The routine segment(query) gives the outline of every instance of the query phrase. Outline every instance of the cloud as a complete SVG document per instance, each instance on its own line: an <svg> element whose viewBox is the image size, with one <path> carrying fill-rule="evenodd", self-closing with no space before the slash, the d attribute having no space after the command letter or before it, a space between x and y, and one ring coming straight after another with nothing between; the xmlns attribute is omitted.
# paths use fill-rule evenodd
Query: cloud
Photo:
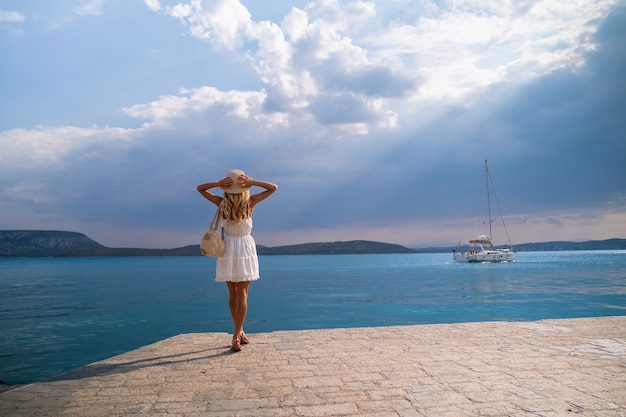
<svg viewBox="0 0 626 417"><path fill-rule="evenodd" d="M324 21L333 26L344 30L353 24L353 22L360 22L367 21L375 16L376 5L372 2L359 1L343 3L335 0L327 0L308 3L305 9L310 15L314 16L321 21Z"/></svg>
<svg viewBox="0 0 626 417"><path fill-rule="evenodd" d="M80 149L89 149L97 142L106 142L110 145L112 140L118 143L125 141L125 133L123 129L113 128L101 129L97 127L88 128L68 127L48 127L40 126L33 129L14 129L0 133L0 140L3 150L0 156L0 161L3 167L2 171L5 175L12 170L30 169L34 166L41 167L51 167Z"/></svg>
<svg viewBox="0 0 626 417"><path fill-rule="evenodd" d="M255 211L255 232L262 244L285 244L321 240L371 239L411 245L455 243L474 234L463 230L475 216L475 201L483 200L482 161L488 159L514 241L558 240L551 237L582 239L624 233L626 161L623 137L626 58L624 53L626 13L609 1L570 3L551 1L525 2L364 2L316 1L290 10L280 22L256 21L244 5L236 1L144 2L146 33L128 39L127 60L102 59L111 63L106 77L84 78L92 100L103 99L96 89L101 83L111 95L118 89L117 78L133 70L148 99L124 102L117 110L126 127L95 125L93 117L73 126L62 118L48 125L37 123L0 132L0 207L2 228L72 227L110 245L164 247L194 243L209 216L207 204L195 193L196 184L217 179L231 168L243 168L254 177L280 183L280 190ZM129 66L157 44L163 56L162 64L184 68L184 74L202 74L191 81L182 76L179 90L154 75L149 65ZM218 65L186 65L195 56L223 58ZM236 66L248 66L250 79L235 77ZM149 36L171 27L168 39ZM68 105L64 117L75 115L67 100L58 105ZM104 14L98 23L112 25ZM65 89L77 88L68 81Z"/></svg>
<svg viewBox="0 0 626 417"><path fill-rule="evenodd" d="M189 28L190 34L196 37L209 40L222 47L229 48L236 48L241 47L243 43L242 38L251 26L251 17L248 11L239 1L219 0L194 0L186 4L180 3L174 6L169 6L165 9L167 14L178 19Z"/></svg>
<svg viewBox="0 0 626 417"><path fill-rule="evenodd" d="M5 22L22 22L26 19L23 15L16 11L8 11L0 10L0 22L4 21Z"/></svg>
<svg viewBox="0 0 626 417"><path fill-rule="evenodd" d="M304 106L310 105L309 109L318 109L315 103L319 103L318 93L323 90L336 91L346 100L352 95L356 101L365 104L367 96L396 97L406 94L414 85L414 80L379 63L369 61L362 48L352 45L349 38L341 36L333 26L319 18L310 24L305 12L296 8L283 20L287 32L271 22L253 22L249 13L239 2L212 2L180 4L168 8L168 14L179 19L186 25L193 36L211 41L216 46L240 51L243 56L250 60L252 66L267 85L268 103L283 103L280 107L271 104L265 108L286 112L292 109L298 112ZM373 6L360 2L351 4L342 9L336 8L334 2L328 2L320 7L313 7L314 12L321 15L333 14L333 21L347 22L347 13L358 11L357 15L364 18L373 16ZM343 118L346 122L354 119L354 115L346 113ZM316 116L319 121L330 120L323 113Z"/></svg>
<svg viewBox="0 0 626 417"><path fill-rule="evenodd" d="M585 53L595 47L591 37L597 25L591 24L606 13L612 2L582 3L573 7L548 1L520 4L492 2L469 6L464 3L452 3L447 6L427 1L415 7L399 1L388 6L364 2L342 3L329 0L309 3L304 9L293 8L279 26L270 22L255 22L245 7L239 2L214 1L181 3L167 9L169 15L179 18L193 36L210 41L215 46L237 51L249 61L267 87L266 109L287 113L308 109L319 123L342 124L354 123L353 132L369 132L367 119L377 125L382 120L397 119L393 101L411 96L424 100L452 99L461 102L482 89L505 82L524 83L551 71L580 66ZM326 98L337 98L337 103L331 112L325 106ZM367 32L358 22L369 23ZM408 8L402 17L393 14L402 12L402 8ZM380 98L373 107L371 98Z"/></svg>
<svg viewBox="0 0 626 417"><path fill-rule="evenodd" d="M597 26L593 22L605 15L614 1L603 1L573 5L551 1L539 1L521 6L518 2L453 2L445 5L432 2L425 2L409 7L407 14L409 18L414 14L417 22L394 21L380 33L369 34L365 41L383 53L401 56L410 64L425 81L420 90L420 96L427 98L461 98L481 88L505 81L524 82L555 69L581 65L583 54L594 48L590 38Z"/></svg>
<svg viewBox="0 0 626 417"><path fill-rule="evenodd" d="M75 9L75 13L82 16L87 16L98 15L102 14L102 8L104 0L85 0Z"/></svg>
<svg viewBox="0 0 626 417"><path fill-rule="evenodd" d="M350 93L344 94L336 94L319 96L308 106L308 110L314 115L317 122L324 125L337 125L360 124L366 125L376 118L376 110L360 97ZM368 131L364 130L360 133L365 133Z"/></svg>
<svg viewBox="0 0 626 417"><path fill-rule="evenodd" d="M174 126L184 131L188 130L184 125L189 125L193 129L199 129L204 120L210 121L216 118L232 118L261 122L265 128L286 123L280 114L267 113L262 110L266 95L264 91L255 92L235 91L220 91L213 87L203 87L192 90L181 90L179 95L165 96L156 101L146 104L142 104L123 109L126 114L135 118L150 120L145 126L153 125L161 128L166 127L170 128ZM212 126L205 125L209 130Z"/></svg>
<svg viewBox="0 0 626 417"><path fill-rule="evenodd" d="M144 0L145 4L153 11L160 11L161 9L160 3L159 0Z"/></svg>

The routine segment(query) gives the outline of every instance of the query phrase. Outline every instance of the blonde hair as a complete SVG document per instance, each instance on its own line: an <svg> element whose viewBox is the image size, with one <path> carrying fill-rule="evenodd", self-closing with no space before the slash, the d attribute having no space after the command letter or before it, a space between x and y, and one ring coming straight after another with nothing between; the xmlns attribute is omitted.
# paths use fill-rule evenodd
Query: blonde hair
<svg viewBox="0 0 626 417"><path fill-rule="evenodd" d="M248 218L250 214L250 194L248 189L242 192L235 194L225 193L221 203L222 208L223 218L229 221L237 223L241 222L244 219Z"/></svg>

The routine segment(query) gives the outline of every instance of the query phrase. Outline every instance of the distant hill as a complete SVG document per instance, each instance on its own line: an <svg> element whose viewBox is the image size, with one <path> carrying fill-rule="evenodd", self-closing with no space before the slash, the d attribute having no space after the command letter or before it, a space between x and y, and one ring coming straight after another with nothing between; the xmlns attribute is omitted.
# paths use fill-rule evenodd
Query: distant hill
<svg viewBox="0 0 626 417"><path fill-rule="evenodd" d="M260 245L257 246L257 251L259 255L304 255L327 254L387 254L410 253L416 253L417 251L400 245L369 241L359 240L347 241L311 243L272 247L268 247Z"/></svg>
<svg viewBox="0 0 626 417"><path fill-rule="evenodd" d="M104 248L104 246L80 233L64 231L42 231L20 230L13 230L11 231L0 231L0 256L10 256L17 257L21 256L42 257L56 256L73 251L80 250L92 250Z"/></svg>
<svg viewBox="0 0 626 417"><path fill-rule="evenodd" d="M200 249L199 245L190 245L188 246L171 249L152 249L130 248L111 248L105 247L93 249L92 248L76 250L64 253L56 256L63 257L130 257L153 256L200 256Z"/></svg>
<svg viewBox="0 0 626 417"><path fill-rule="evenodd" d="M622 250L626 249L626 239L613 238L604 240L593 240L581 242L561 241L540 242L517 244L513 246L513 250L518 252L545 251L567 251L590 250ZM450 252L452 248L439 247L441 248L422 248L419 250L426 252ZM461 250L467 250L469 246L460 246ZM497 246L503 248L506 246ZM460 250L455 247L455 249Z"/></svg>
<svg viewBox="0 0 626 417"><path fill-rule="evenodd" d="M416 253L416 251L399 245L376 242L360 241L344 242L314 243L287 246L269 247L261 245L257 245L257 253L260 255L309 255L332 254L372 254L395 253ZM192 245L173 249L146 249L124 248L92 248L81 250L76 250L61 254L56 256L75 257L106 257L135 256L201 256L199 245Z"/></svg>
<svg viewBox="0 0 626 417"><path fill-rule="evenodd" d="M113 257L136 256L201 256L199 245L192 245L171 249L112 248L106 247L80 233L61 231L32 231L16 230L14 231L0 231L0 256L9 257ZM358 240L357 241L341 242L313 243L277 247L257 246L258 255L300 255L323 254L371 254L394 253L415 253L416 251L400 245Z"/></svg>
<svg viewBox="0 0 626 417"><path fill-rule="evenodd" d="M528 243L516 245L514 247L516 251L565 251L588 250L621 250L626 249L626 239L622 239L614 238L615 239L599 240L594 240L582 242L559 241L536 243Z"/></svg>
<svg viewBox="0 0 626 417"><path fill-rule="evenodd" d="M192 245L171 249L112 248L106 247L80 233L64 231L42 231L13 230L9 231L0 231L0 257L112 257L135 256L201 256L199 245ZM453 247L408 248L400 245L362 240L355 241L323 242L271 247L257 245L258 255L311 255L334 254L385 254L450 252ZM567 242L559 241L551 242L518 244L513 249L517 251L608 250L626 249L626 239L617 238L597 241L577 242Z"/></svg>

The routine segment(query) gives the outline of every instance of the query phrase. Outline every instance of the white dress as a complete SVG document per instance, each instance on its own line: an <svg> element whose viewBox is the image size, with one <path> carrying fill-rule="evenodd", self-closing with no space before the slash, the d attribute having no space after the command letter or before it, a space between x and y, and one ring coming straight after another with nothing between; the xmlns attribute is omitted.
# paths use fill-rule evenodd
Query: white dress
<svg viewBox="0 0 626 417"><path fill-rule="evenodd" d="M217 258L216 269L216 281L223 282L230 281L234 282L251 281L259 279L259 267L255 241L251 235L252 225L252 220L250 216L238 223L226 221L221 221L224 228L224 234L225 252L223 256Z"/></svg>

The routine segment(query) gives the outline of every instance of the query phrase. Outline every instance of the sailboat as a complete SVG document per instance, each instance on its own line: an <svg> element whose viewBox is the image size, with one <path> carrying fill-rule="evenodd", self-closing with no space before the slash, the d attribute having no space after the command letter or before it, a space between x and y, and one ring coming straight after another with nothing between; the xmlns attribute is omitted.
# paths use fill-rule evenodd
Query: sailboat
<svg viewBox="0 0 626 417"><path fill-rule="evenodd" d="M491 203L490 194L493 192L497 203L497 199L489 171L487 161L485 159L485 174L487 194L488 228L488 234L482 234L477 236L469 241L469 250L464 252L453 249L453 257L455 261L461 262L480 263L503 262L512 262L515 258L515 253L511 246L508 232L501 213L500 215L509 244L509 248L497 249L493 247L492 237L492 226Z"/></svg>

